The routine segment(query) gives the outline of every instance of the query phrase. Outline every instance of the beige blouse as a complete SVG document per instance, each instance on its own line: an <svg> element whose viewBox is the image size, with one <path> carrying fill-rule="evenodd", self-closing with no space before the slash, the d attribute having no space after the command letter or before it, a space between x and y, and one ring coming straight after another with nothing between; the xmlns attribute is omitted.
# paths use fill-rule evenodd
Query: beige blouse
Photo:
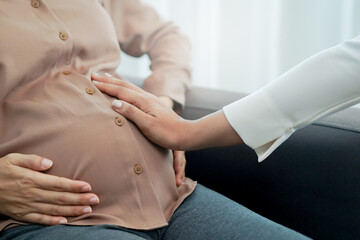
<svg viewBox="0 0 360 240"><path fill-rule="evenodd" d="M153 74L144 82L144 88L157 95L166 95L180 103L184 103L184 93L190 81L189 46L187 41L173 24L162 20L152 9L136 0L0 0L0 158L9 153L35 154L54 160L54 165L47 173L72 179L84 180L90 183L93 190L100 198L100 205L94 206L91 214L68 218L69 224L80 225L110 224L137 229L152 229L165 226L175 210L188 195L194 190L196 183L188 178L178 189L176 186L171 152L149 142L131 122L111 109L112 98L98 91L90 81L91 71L113 73L121 61L119 43L123 51L133 56L139 56L146 53L151 57ZM0 216L0 230L19 223L4 216Z"/></svg>

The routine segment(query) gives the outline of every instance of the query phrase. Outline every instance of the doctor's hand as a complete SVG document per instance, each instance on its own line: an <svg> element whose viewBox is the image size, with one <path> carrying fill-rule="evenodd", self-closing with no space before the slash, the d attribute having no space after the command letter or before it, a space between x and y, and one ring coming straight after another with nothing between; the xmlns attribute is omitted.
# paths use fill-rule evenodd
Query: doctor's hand
<svg viewBox="0 0 360 240"><path fill-rule="evenodd" d="M0 214L5 215L13 219L20 221L48 225L55 225L68 222L65 217L70 216L77 216L92 212L90 206L99 203L99 199L95 194L90 193L91 187L87 182L73 180L46 174L41 172L49 169L54 165L52 161L36 155L27 155L12 153L0 158Z"/></svg>
<svg viewBox="0 0 360 240"><path fill-rule="evenodd" d="M156 96L147 92L136 86L126 81L94 73L92 75L93 83L99 90L121 100L115 100L112 105L114 110L118 112L137 125L146 137L155 143L165 148L176 150L186 150L181 148L181 141L180 137L185 130L186 121L177 114L166 104Z"/></svg>
<svg viewBox="0 0 360 240"><path fill-rule="evenodd" d="M243 143L243 141L226 119L224 112L220 110L197 120L185 120L175 113L170 107L165 104L157 97L126 81L93 73L92 78L94 85L101 91L107 94L118 98L120 100L115 100L112 105L114 110L121 114L133 122L138 126L145 136L155 143L165 148L176 150L195 150L205 148L227 146Z"/></svg>

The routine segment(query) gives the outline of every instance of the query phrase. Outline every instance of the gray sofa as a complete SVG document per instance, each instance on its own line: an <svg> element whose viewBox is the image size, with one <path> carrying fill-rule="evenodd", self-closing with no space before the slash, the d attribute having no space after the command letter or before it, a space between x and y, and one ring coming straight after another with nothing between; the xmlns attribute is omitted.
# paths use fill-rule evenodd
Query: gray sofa
<svg viewBox="0 0 360 240"><path fill-rule="evenodd" d="M251 149L244 145L187 152L187 176L219 192L266 217L315 239L360 239L360 109L350 108L326 118L296 132L267 159L263 163L258 163L256 155ZM187 101L183 116L188 119L196 119L222 108L225 105L245 96L245 94L194 87L188 94Z"/></svg>

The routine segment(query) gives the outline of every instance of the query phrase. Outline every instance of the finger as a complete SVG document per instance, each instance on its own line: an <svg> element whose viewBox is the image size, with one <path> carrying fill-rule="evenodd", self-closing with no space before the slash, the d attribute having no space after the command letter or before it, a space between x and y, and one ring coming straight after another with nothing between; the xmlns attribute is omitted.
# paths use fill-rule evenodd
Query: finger
<svg viewBox="0 0 360 240"><path fill-rule="evenodd" d="M180 173L178 174L177 179L177 186L180 186L185 180L185 167L182 167L182 169Z"/></svg>
<svg viewBox="0 0 360 240"><path fill-rule="evenodd" d="M133 84L128 81L119 79L116 78L111 76L101 75L97 73L93 72L91 75L91 79L94 80L105 83L108 83L128 88L136 92L143 94L148 94L147 92Z"/></svg>
<svg viewBox="0 0 360 240"><path fill-rule="evenodd" d="M182 184L183 180L182 181L183 177L182 174L178 174L176 177L176 186L178 187Z"/></svg>
<svg viewBox="0 0 360 240"><path fill-rule="evenodd" d="M186 165L186 158L182 167L183 168L182 173L182 183L185 181L186 177L186 171L185 173Z"/></svg>
<svg viewBox="0 0 360 240"><path fill-rule="evenodd" d="M175 172L176 173L178 173L181 169L182 161L181 156L181 152L177 151L173 151L174 158L173 165Z"/></svg>
<svg viewBox="0 0 360 240"><path fill-rule="evenodd" d="M183 152L183 161L180 163L182 163L181 168L181 179L180 186L185 180L186 175L185 173L186 165L186 161L185 152Z"/></svg>
<svg viewBox="0 0 360 240"><path fill-rule="evenodd" d="M21 154L14 153L6 155L6 158L10 164L34 170L41 171L48 170L53 165L53 161L50 160L36 155L27 155Z"/></svg>
<svg viewBox="0 0 360 240"><path fill-rule="evenodd" d="M148 100L147 102L144 96L144 95L138 93L130 89L112 84L110 83L99 82L93 81L93 83L100 91L109 95L114 96L129 103L134 105L140 109L142 109L148 105Z"/></svg>
<svg viewBox="0 0 360 240"><path fill-rule="evenodd" d="M31 207L33 211L34 212L47 215L56 216L63 216L67 217L74 216L80 216L86 214L88 214L92 212L92 208L89 206L63 206L50 204L38 203L29 203L29 207Z"/></svg>
<svg viewBox="0 0 360 240"><path fill-rule="evenodd" d="M184 167L185 156L183 151L173 151L174 157L174 168L176 180L176 185L179 186L180 186L183 181L184 175Z"/></svg>
<svg viewBox="0 0 360 240"><path fill-rule="evenodd" d="M36 171L46 170L50 168L53 164L53 161L36 155L28 155L13 153L7 155L6 158L9 164L20 167L27 168L35 171L27 171L24 175L24 178L26 178L31 182L40 187L55 185L55 187L45 188L52 190L61 190L58 188L65 188L61 191L76 192L87 192L91 191L91 187L88 183L81 181L72 180L64 178L61 178L54 176L37 172Z"/></svg>
<svg viewBox="0 0 360 240"><path fill-rule="evenodd" d="M90 205L94 205L99 203L99 199L98 196L92 193L75 193L61 192L49 191L41 189L34 189L33 191L33 195L34 195L37 202L60 205L64 206L69 205L75 205L79 206L83 205L85 206Z"/></svg>
<svg viewBox="0 0 360 240"><path fill-rule="evenodd" d="M43 173L37 172L33 172L35 173L28 173L26 177L26 178L31 179L35 186L35 187L48 190L63 192L71 192L76 193L87 192L91 191L91 186L87 183L82 181L74 180L62 177L55 176Z"/></svg>
<svg viewBox="0 0 360 240"><path fill-rule="evenodd" d="M128 103L124 101L115 100L112 104L114 110L133 122L142 130L146 131L146 130L149 126L152 117L135 106Z"/></svg>
<svg viewBox="0 0 360 240"><path fill-rule="evenodd" d="M67 219L63 217L54 216L44 215L46 214L32 213L28 213L30 214L26 214L23 218L17 220L33 223L35 223L45 225L55 225L67 223Z"/></svg>

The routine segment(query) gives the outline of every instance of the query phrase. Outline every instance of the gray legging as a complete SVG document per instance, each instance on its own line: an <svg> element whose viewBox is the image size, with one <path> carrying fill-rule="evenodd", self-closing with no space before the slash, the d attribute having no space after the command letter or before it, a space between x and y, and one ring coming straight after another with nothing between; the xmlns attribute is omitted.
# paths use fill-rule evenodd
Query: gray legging
<svg viewBox="0 0 360 240"><path fill-rule="evenodd" d="M296 232L267 219L255 213L235 202L199 184L193 193L184 201L171 218L168 226L150 231L143 231L127 229L121 227L109 225L85 226L74 226L64 225L52 226L30 225L16 227L8 230L0 234L0 239L5 240L9 239L16 240L32 239L41 240L75 239L80 240L95 240L102 239L111 240L115 239L138 240L146 239L185 240L213 240L264 239L268 240L275 239L277 240L308 239L308 238Z"/></svg>

